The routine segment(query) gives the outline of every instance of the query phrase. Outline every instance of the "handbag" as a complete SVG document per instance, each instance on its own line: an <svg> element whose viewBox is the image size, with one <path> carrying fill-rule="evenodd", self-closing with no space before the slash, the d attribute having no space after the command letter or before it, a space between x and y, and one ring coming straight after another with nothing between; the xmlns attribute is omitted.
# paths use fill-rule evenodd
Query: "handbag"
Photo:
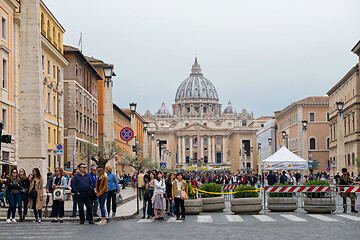
<svg viewBox="0 0 360 240"><path fill-rule="evenodd" d="M181 199L184 200L188 200L188 194L183 190L181 190Z"/></svg>
<svg viewBox="0 0 360 240"><path fill-rule="evenodd" d="M63 189L59 188L55 188L53 191L53 200L65 201L64 200L64 193ZM60 182L61 182L61 178L59 182L57 185L58 187Z"/></svg>
<svg viewBox="0 0 360 240"><path fill-rule="evenodd" d="M120 193L116 195L116 204L121 204L123 201L123 199Z"/></svg>
<svg viewBox="0 0 360 240"><path fill-rule="evenodd" d="M37 191L35 189L36 182L34 182L34 186L33 187L30 191L29 194L29 198L33 200L36 200L37 198Z"/></svg>
<svg viewBox="0 0 360 240"><path fill-rule="evenodd" d="M90 197L92 200L96 200L97 198L96 193L94 187L91 182L90 175L89 178L89 186L88 193Z"/></svg>

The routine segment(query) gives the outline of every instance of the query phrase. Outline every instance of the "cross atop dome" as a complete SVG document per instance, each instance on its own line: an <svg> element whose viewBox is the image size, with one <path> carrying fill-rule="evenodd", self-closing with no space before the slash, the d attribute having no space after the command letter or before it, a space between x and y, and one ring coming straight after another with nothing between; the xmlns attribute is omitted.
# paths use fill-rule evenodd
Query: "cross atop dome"
<svg viewBox="0 0 360 240"><path fill-rule="evenodd" d="M202 75L200 65L198 64L197 57L195 57L195 61L193 65L192 66L191 72L190 76L197 75Z"/></svg>

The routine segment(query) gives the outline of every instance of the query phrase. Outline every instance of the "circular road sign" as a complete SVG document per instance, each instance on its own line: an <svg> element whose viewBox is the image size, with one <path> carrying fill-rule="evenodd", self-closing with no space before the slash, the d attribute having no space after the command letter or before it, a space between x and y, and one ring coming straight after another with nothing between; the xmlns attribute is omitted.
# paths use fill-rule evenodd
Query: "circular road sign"
<svg viewBox="0 0 360 240"><path fill-rule="evenodd" d="M120 133L120 136L123 141L129 141L133 139L134 135L134 133L132 129L128 127L126 127L122 129Z"/></svg>
<svg viewBox="0 0 360 240"><path fill-rule="evenodd" d="M57 146L57 150L60 150L58 151L62 150L63 147L62 144L57 144L56 148Z"/></svg>

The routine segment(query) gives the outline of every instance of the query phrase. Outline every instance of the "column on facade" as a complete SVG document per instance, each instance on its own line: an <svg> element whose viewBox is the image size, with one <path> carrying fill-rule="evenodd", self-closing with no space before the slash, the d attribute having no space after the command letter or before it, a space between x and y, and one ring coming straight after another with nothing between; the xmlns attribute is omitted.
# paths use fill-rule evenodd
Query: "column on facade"
<svg viewBox="0 0 360 240"><path fill-rule="evenodd" d="M212 154L211 156L212 148L212 142L211 140L212 136L208 136L207 139L208 147L207 145L208 149L207 147L208 151L208 163L212 163L212 156L211 158Z"/></svg>
<svg viewBox="0 0 360 240"><path fill-rule="evenodd" d="M178 136L178 144L177 148L178 152L177 157L177 163L181 163L181 159L180 161L181 157L181 148L182 150L181 145L181 138L182 137Z"/></svg>
<svg viewBox="0 0 360 240"><path fill-rule="evenodd" d="M203 159L204 157L204 151L203 153L204 147L204 137L200 137L199 141L200 139L200 158Z"/></svg>
<svg viewBox="0 0 360 240"><path fill-rule="evenodd" d="M193 158L193 138L191 135L189 143L190 145L190 159L189 159L191 163L191 159Z"/></svg>
<svg viewBox="0 0 360 240"><path fill-rule="evenodd" d="M222 163L225 163L227 161L226 154L226 138L227 137L223 136L223 144L222 148L223 152L222 150L223 153L222 156L223 154L222 159Z"/></svg>
<svg viewBox="0 0 360 240"><path fill-rule="evenodd" d="M215 148L215 140L216 136L213 136L212 139L212 155L213 163L216 163L216 159Z"/></svg>
<svg viewBox="0 0 360 240"><path fill-rule="evenodd" d="M185 142L185 138L186 137L182 136L182 157L181 161L182 159L181 163L184 163L186 159L186 154L185 156L186 150Z"/></svg>

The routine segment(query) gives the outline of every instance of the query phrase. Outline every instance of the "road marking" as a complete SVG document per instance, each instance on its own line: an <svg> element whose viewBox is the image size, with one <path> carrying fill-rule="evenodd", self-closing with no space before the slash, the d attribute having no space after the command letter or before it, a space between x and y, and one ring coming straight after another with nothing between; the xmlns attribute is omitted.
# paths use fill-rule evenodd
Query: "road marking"
<svg viewBox="0 0 360 240"><path fill-rule="evenodd" d="M259 220L259 221L264 222L273 222L277 220L275 220L270 217L266 215L251 215L253 216Z"/></svg>
<svg viewBox="0 0 360 240"><path fill-rule="evenodd" d="M143 223L147 223L155 221L152 219L141 219L136 222Z"/></svg>
<svg viewBox="0 0 360 240"><path fill-rule="evenodd" d="M227 218L229 222L243 222L243 219L238 215L226 215L226 219Z"/></svg>
<svg viewBox="0 0 360 240"><path fill-rule="evenodd" d="M358 217L351 215L340 214L336 215L338 216L352 220L356 221L360 221L360 217Z"/></svg>
<svg viewBox="0 0 360 240"><path fill-rule="evenodd" d="M300 222L305 222L308 220L300 218L294 215L286 214L283 215L280 215L283 217L291 221Z"/></svg>
<svg viewBox="0 0 360 240"><path fill-rule="evenodd" d="M180 223L184 221L182 220L176 220L176 218L174 217L170 217L167 222L170 223Z"/></svg>
<svg viewBox="0 0 360 240"><path fill-rule="evenodd" d="M307 214L307 215L320 220L330 222L338 221L338 220L325 216L317 214Z"/></svg>
<svg viewBox="0 0 360 240"><path fill-rule="evenodd" d="M199 215L197 219L197 222L201 222L208 223L213 222L212 217L209 215Z"/></svg>

